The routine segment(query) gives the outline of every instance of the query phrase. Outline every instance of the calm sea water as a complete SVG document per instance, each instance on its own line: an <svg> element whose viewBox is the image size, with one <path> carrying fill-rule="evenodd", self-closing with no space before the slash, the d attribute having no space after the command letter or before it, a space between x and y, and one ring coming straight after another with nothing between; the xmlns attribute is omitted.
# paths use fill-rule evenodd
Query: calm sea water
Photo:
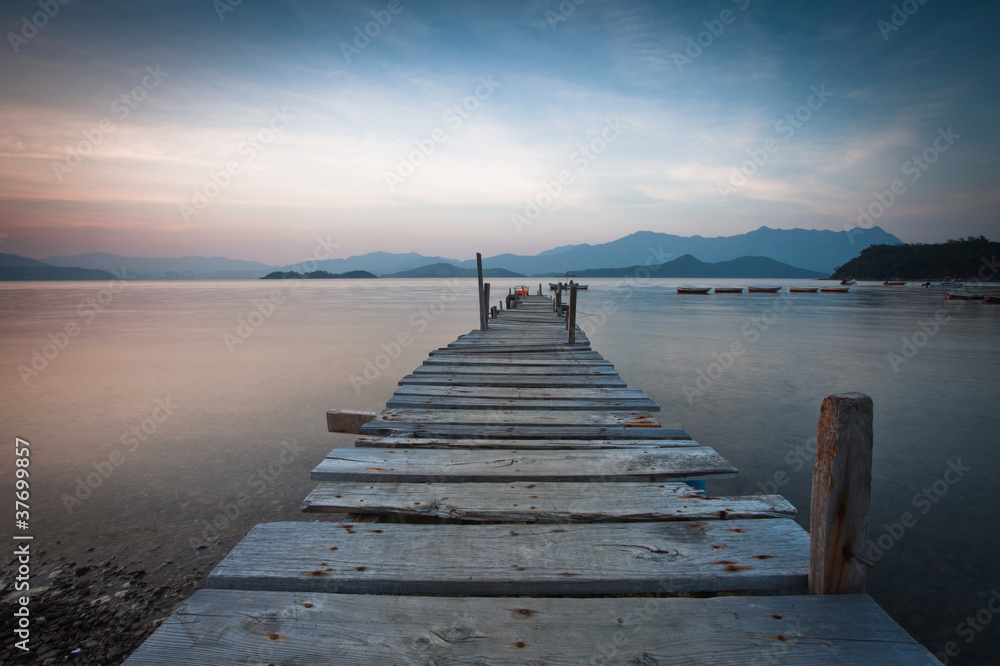
<svg viewBox="0 0 1000 666"><path fill-rule="evenodd" d="M31 442L32 513L30 531L48 556L77 560L114 553L168 573L206 567L221 558L256 521L314 518L296 510L312 486L307 472L334 446L350 445L352 437L326 433L324 411L330 407L379 411L401 378L422 362L429 352L477 326L474 280L361 280L284 282L161 282L0 284L1 434L12 450L15 436ZM935 653L954 641L955 664L999 663L1000 627L988 605L1000 584L1000 539L995 528L1000 466L997 413L1000 306L943 300L940 288L856 286L847 294L677 296L674 287L690 280L592 280L580 300L581 322L595 346L632 386L643 389L662 406L661 421L684 426L696 440L714 447L742 471L739 479L708 482L710 494L781 493L800 509L799 521L807 526L816 422L824 396L857 390L873 396L875 429L869 592L896 620ZM12 453L7 453L1 489L12 490ZM512 285L493 280L497 300ZM701 285L747 284L743 281L706 280Z"/></svg>

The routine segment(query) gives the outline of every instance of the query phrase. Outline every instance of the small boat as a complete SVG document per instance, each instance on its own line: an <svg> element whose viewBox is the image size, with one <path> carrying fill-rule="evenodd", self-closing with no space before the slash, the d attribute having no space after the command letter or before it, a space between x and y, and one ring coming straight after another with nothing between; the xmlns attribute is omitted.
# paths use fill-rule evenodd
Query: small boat
<svg viewBox="0 0 1000 666"><path fill-rule="evenodd" d="M677 294L708 294L711 288L707 287L702 288L700 287L695 288L693 287L677 287Z"/></svg>
<svg viewBox="0 0 1000 666"><path fill-rule="evenodd" d="M586 284L576 284L577 288L580 290L586 290L588 289L588 285Z"/></svg>
<svg viewBox="0 0 1000 666"><path fill-rule="evenodd" d="M788 292L795 293L816 293L820 289L817 287L790 287Z"/></svg>
<svg viewBox="0 0 1000 666"><path fill-rule="evenodd" d="M824 287L819 289L819 293L848 293L849 289L848 287Z"/></svg>
<svg viewBox="0 0 1000 666"><path fill-rule="evenodd" d="M983 299L984 303L1000 304L1000 294L984 294Z"/></svg>
<svg viewBox="0 0 1000 666"><path fill-rule="evenodd" d="M558 284L556 283L549 283L549 289L551 290L555 290L558 288Z"/></svg>
<svg viewBox="0 0 1000 666"><path fill-rule="evenodd" d="M883 286L901 286L906 284L906 281L894 280L887 280L883 282Z"/></svg>
<svg viewBox="0 0 1000 666"><path fill-rule="evenodd" d="M845 276L845 278L840 281L841 285L849 286L857 284L857 281L851 276Z"/></svg>
<svg viewBox="0 0 1000 666"><path fill-rule="evenodd" d="M945 292L945 299L950 300L985 300L985 294L958 294L949 292Z"/></svg>
<svg viewBox="0 0 1000 666"><path fill-rule="evenodd" d="M577 289L584 290L588 289L588 285L584 284L577 284ZM554 290L558 289L558 283L549 283L550 290ZM568 290L570 285L567 281L566 283L562 283L564 290Z"/></svg>
<svg viewBox="0 0 1000 666"><path fill-rule="evenodd" d="M718 294L743 293L743 287L717 287L714 289L714 293Z"/></svg>
<svg viewBox="0 0 1000 666"><path fill-rule="evenodd" d="M748 287L748 293L777 293L781 290L781 286L775 287Z"/></svg>

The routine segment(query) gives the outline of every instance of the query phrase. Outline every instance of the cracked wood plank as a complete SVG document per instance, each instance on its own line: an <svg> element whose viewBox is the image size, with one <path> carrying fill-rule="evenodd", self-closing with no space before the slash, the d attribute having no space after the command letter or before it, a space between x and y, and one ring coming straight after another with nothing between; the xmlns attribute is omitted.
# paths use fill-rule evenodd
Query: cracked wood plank
<svg viewBox="0 0 1000 666"><path fill-rule="evenodd" d="M701 446L697 442L687 439L657 439L605 440L541 439L536 440L526 439L466 439L444 438L388 437L358 439L355 443L355 448L397 448L480 449L594 449L617 448L644 448L690 446Z"/></svg>
<svg viewBox="0 0 1000 666"><path fill-rule="evenodd" d="M262 589L278 591L321 591L360 594L454 595L665 594L684 592L793 592L805 590L808 567L808 534L791 519L733 520L546 525L418 525L379 523L370 525L288 522L258 524L208 576L207 587L222 589Z"/></svg>
<svg viewBox="0 0 1000 666"><path fill-rule="evenodd" d="M302 666L398 664L402 665L463 664L576 666L595 663L701 666L745 666L749 664L816 666L837 663L858 666L941 666L939 662L886 615L871 598L861 595L830 597L805 596L689 598L524 599L516 598L397 597L287 592L253 592L209 589L197 591L125 662L127 666L229 666L233 664L292 664Z"/></svg>
<svg viewBox="0 0 1000 666"><path fill-rule="evenodd" d="M527 450L519 449L479 451L475 450L336 448L313 470L311 478L318 481L407 482L458 482L569 481L629 481L694 480L710 477L725 478L736 476L737 470L709 446L670 448L577 450Z"/></svg>
<svg viewBox="0 0 1000 666"><path fill-rule="evenodd" d="M302 507L305 512L390 514L438 517L466 521L516 521L544 523L627 521L706 520L756 518L787 518L796 515L796 509L781 496L710 497L684 483L610 483L547 482L531 483L400 483L322 482L305 500Z"/></svg>

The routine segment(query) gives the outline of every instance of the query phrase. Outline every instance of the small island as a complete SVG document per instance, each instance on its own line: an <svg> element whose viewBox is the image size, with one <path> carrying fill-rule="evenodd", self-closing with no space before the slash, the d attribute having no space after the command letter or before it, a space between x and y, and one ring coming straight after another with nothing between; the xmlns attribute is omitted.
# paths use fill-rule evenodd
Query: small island
<svg viewBox="0 0 1000 666"><path fill-rule="evenodd" d="M859 256L837 268L830 279L842 279L848 275L860 280L881 280L892 278L911 281L937 279L948 277L972 281L994 281L997 277L996 255L1000 252L1000 243L991 241L983 236L976 237L970 236L964 239L950 240L944 243L934 244L874 245L862 250Z"/></svg>
<svg viewBox="0 0 1000 666"><path fill-rule="evenodd" d="M377 278L377 276L365 270L360 270L348 271L344 273L336 274L321 270L308 272L303 274L295 271L275 271L259 279L350 279Z"/></svg>

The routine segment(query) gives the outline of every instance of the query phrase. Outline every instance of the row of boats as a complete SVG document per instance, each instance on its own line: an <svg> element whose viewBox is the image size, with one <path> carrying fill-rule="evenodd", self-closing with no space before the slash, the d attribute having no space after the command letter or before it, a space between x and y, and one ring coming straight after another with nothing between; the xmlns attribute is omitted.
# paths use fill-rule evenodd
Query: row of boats
<svg viewBox="0 0 1000 666"><path fill-rule="evenodd" d="M744 293L744 287L676 287L678 294L707 294L713 291L718 294L729 294ZM789 287L788 291L792 293L848 293L848 287ZM777 293L781 291L782 287L755 287L751 286L746 288L747 293Z"/></svg>

